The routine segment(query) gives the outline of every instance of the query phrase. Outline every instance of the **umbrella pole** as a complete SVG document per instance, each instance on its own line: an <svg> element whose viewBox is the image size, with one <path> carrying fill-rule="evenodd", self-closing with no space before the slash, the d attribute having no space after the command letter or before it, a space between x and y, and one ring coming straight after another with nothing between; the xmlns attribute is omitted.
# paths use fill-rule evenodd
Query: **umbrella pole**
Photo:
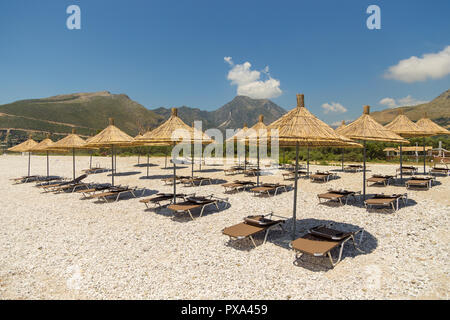
<svg viewBox="0 0 450 320"><path fill-rule="evenodd" d="M247 157L246 149L246 145L244 145L244 172L246 171Z"/></svg>
<svg viewBox="0 0 450 320"><path fill-rule="evenodd" d="M173 203L176 203L176 162L174 157L172 155L173 169Z"/></svg>
<svg viewBox="0 0 450 320"><path fill-rule="evenodd" d="M29 152L28 163L28 178L30 175L30 164L31 156L31 152Z"/></svg>
<svg viewBox="0 0 450 320"><path fill-rule="evenodd" d="M47 177L49 177L49 152L47 149L46 153L47 167Z"/></svg>
<svg viewBox="0 0 450 320"><path fill-rule="evenodd" d="M114 186L114 145L111 145L111 162L112 168L111 173L112 171L112 186Z"/></svg>
<svg viewBox="0 0 450 320"><path fill-rule="evenodd" d="M299 145L297 141L296 144L296 154L295 171L294 188L294 192L293 211L293 224L292 237L293 241L295 239L296 229L296 218L297 200L298 180L298 163Z"/></svg>
<svg viewBox="0 0 450 320"><path fill-rule="evenodd" d="M193 180L194 174L194 145L192 142L191 149L191 177Z"/></svg>
<svg viewBox="0 0 450 320"><path fill-rule="evenodd" d="M286 148L283 148L283 165L285 162L285 152Z"/></svg>
<svg viewBox="0 0 450 320"><path fill-rule="evenodd" d="M424 169L424 174L426 174L426 157L425 142L425 137L423 137L423 151L424 161L423 163L424 167L423 165Z"/></svg>
<svg viewBox="0 0 450 320"><path fill-rule="evenodd" d="M165 150L165 168L167 168L167 153L168 147L166 147Z"/></svg>
<svg viewBox="0 0 450 320"><path fill-rule="evenodd" d="M149 176L149 159L150 151L150 147L148 147L147 158L147 179Z"/></svg>
<svg viewBox="0 0 450 320"><path fill-rule="evenodd" d="M308 145L307 147L307 176L309 179L309 172L310 174L309 170L309 166L310 154L310 150Z"/></svg>
<svg viewBox="0 0 450 320"><path fill-rule="evenodd" d="M259 144L257 144L257 186L259 186L260 180L260 161L259 148Z"/></svg>
<svg viewBox="0 0 450 320"><path fill-rule="evenodd" d="M400 144L400 176L401 184L403 183L403 179L402 164L403 160L402 157L402 144Z"/></svg>
<svg viewBox="0 0 450 320"><path fill-rule="evenodd" d="M115 149L114 154L114 171L115 175L117 173L116 168L117 170L117 152Z"/></svg>
<svg viewBox="0 0 450 320"><path fill-rule="evenodd" d="M344 171L344 148L340 149L342 150L342 157L341 161L342 171Z"/></svg>
<svg viewBox="0 0 450 320"><path fill-rule="evenodd" d="M90 169L92 169L92 160L93 152L91 149L90 154Z"/></svg>
<svg viewBox="0 0 450 320"><path fill-rule="evenodd" d="M202 164L203 152L203 145L201 145L201 153L200 158L199 169L200 173L202 169L201 168Z"/></svg>
<svg viewBox="0 0 450 320"><path fill-rule="evenodd" d="M363 202L366 198L366 142L364 139L363 144Z"/></svg>
<svg viewBox="0 0 450 320"><path fill-rule="evenodd" d="M71 148L73 149L73 178L75 181L75 148Z"/></svg>

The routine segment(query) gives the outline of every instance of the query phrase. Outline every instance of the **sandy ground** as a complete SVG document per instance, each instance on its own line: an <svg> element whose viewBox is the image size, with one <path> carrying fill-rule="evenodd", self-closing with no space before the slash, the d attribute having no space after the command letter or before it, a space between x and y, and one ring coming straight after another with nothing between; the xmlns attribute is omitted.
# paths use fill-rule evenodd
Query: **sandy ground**
<svg viewBox="0 0 450 320"><path fill-rule="evenodd" d="M77 193L43 193L31 183L13 185L9 179L25 175L28 157L24 156L2 155L0 159L0 298L5 299L300 299L449 299L449 230L448 226L450 177L439 177L435 186L430 191L412 191L400 186L369 187L367 193L407 193L410 200L407 206L394 213L383 209L369 212L359 203L342 206L318 204L316 195L332 188L362 190L362 173L341 173L338 167L311 166L311 170L335 170L340 178L324 184L312 183L306 179L299 179L297 237L303 234L312 226L333 221L336 227L346 230L366 229L361 247L366 253L360 254L350 245L345 245L343 261L333 269L329 269L329 261L319 258L305 258L297 266L293 264L294 254L288 247L291 233L273 232L265 245L254 248L249 240L233 244L220 232L223 228L240 222L248 215L272 212L288 218L292 216L293 190L267 199L254 197L248 192L226 195L221 184L193 187L177 187L180 192L202 195L212 194L229 198L230 206L219 211L209 210L204 216L193 221L188 217L174 217L167 208L156 211L146 210L144 205L134 198L121 200L116 203L101 204L91 200L81 200ZM145 198L158 192L172 192L172 186L164 185L160 179L172 174L171 170L163 169L164 158L151 158L150 179L145 178L146 167L136 167L137 157L118 158L116 184L146 187ZM50 159L51 174L72 177L72 157L56 156ZM205 166L196 175L214 177L229 181L243 179L243 175L224 176L222 166ZM32 156L31 174L45 174L46 157ZM396 165L370 165L368 175L375 173L394 174ZM265 182L283 182L281 171L270 170L260 179ZM90 175L86 180L93 182L111 182L110 172ZM89 157L76 157L77 175L89 165ZM94 165L110 166L110 159L97 157L93 161ZM190 166L183 165L177 174L190 175ZM290 219L285 226L290 229L293 223ZM263 236L257 236L257 244L261 244Z"/></svg>

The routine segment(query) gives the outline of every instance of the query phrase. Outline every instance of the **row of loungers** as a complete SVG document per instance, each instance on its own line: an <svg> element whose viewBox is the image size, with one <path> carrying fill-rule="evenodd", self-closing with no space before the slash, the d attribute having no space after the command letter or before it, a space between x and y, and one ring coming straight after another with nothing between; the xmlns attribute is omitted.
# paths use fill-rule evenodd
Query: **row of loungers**
<svg viewBox="0 0 450 320"><path fill-rule="evenodd" d="M225 190L225 193L232 193L240 191L247 190L251 192L256 196L258 195L263 196L263 195L267 196L276 195L281 191L288 191L292 186L292 184L267 183L263 183L258 186L255 186L255 183L251 181L246 181L236 180L229 183L222 184Z"/></svg>
<svg viewBox="0 0 450 320"><path fill-rule="evenodd" d="M294 251L295 255L294 264L298 264L301 258L305 255L316 257L328 257L333 268L341 261L345 243L352 241L355 249L362 253L365 253L357 245L355 239L356 235L360 234L359 245L362 241L364 230L363 228L353 232L345 232L331 228L332 224L326 226L322 225L317 226L308 230L307 234L294 240L289 243L289 247ZM254 235L264 232L263 245L267 240L270 231L276 228L286 231L283 226L287 220L283 217L277 216L272 213L265 215L257 215L245 217L243 222L237 224L223 229L222 233L230 238L230 242L240 241L246 239L250 239L254 247L257 247L254 239ZM333 259L331 252L337 247L339 251L337 258ZM282 219L273 219L274 217Z"/></svg>

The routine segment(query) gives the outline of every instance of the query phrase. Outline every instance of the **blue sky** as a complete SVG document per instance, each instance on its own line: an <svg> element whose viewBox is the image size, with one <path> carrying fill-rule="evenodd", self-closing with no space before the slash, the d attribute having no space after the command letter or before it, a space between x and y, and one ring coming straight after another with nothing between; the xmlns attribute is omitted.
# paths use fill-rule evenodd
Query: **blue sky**
<svg viewBox="0 0 450 320"><path fill-rule="evenodd" d="M43 1L6 0L0 2L0 105L20 99L45 97L58 94L109 90L113 93L125 93L138 102L149 108L186 105L213 111L237 95L238 84L243 84L241 74L236 72L229 80L229 72L249 61L251 65L247 71L259 71L260 79L263 91L267 80L279 81L277 93L270 99L287 110L295 106L295 93L304 93L307 107L320 118L329 123L344 119L355 119L362 112L362 105L370 104L373 111L404 103L430 100L449 88L450 76L443 69L448 68L444 49L450 45L450 0L420 1L369 1L357 0L335 1L233 1L166 0L162 1L65 0ZM384 76L390 67L397 65L400 61L415 56L421 59L423 54L438 54L425 59L419 68L406 67L406 76L401 69L390 80ZM66 26L66 8L74 3L81 8L81 30L68 30ZM371 3L381 7L381 30L369 30L366 25L366 9ZM224 57L232 57L231 64L224 61ZM267 65L270 74L262 72Z"/></svg>

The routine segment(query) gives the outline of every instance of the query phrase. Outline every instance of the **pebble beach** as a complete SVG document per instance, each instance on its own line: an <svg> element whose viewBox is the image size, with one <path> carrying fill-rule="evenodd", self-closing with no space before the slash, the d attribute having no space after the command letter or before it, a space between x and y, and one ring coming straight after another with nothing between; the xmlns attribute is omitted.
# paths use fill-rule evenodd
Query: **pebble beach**
<svg viewBox="0 0 450 320"><path fill-rule="evenodd" d="M330 268L328 259L306 257L300 264L294 265L294 253L287 244L291 241L293 190L271 197L256 197L246 191L226 195L221 184L227 181L257 179L240 175L225 176L221 165L206 162L201 171L195 166L195 176L208 176L219 180L217 184L192 187L177 185L177 192L226 197L230 206L207 210L203 216L194 220L187 216L175 216L167 208L148 210L140 200L162 192L173 192L173 186L162 183L161 179L172 175L172 170L164 168L164 158L150 158L149 177L146 177L145 156L140 159L141 166L137 166L137 157L117 157L116 184L145 188L145 194L136 198L124 198L116 202L100 203L91 199L81 199L80 193L42 193L33 182L14 185L10 180L27 174L28 155L0 155L0 299L315 299L449 299L450 279L449 239L450 177L439 176L430 191L408 190L403 186L367 187L367 193L408 193L408 204L395 212L385 209L367 211L360 200L344 206L318 203L317 195L332 188L362 191L362 173L341 172L340 167L311 165L309 169L337 172L338 178L325 183L314 183L304 178L299 179L296 232L297 238L314 226L334 222L334 226L345 231L365 230L360 247L364 253L354 250L352 245L346 244L342 261L334 268ZM256 237L257 248L249 241L231 242L220 230L240 222L249 215L270 213L288 218L285 227L289 232L277 231L270 233L267 243L262 244L263 234ZM50 174L72 178L72 156L50 156ZM369 163L367 174L394 174L398 165ZM294 183L283 179L281 170L268 168L260 178L262 182ZM31 155L31 174L46 175L46 157ZM110 172L89 175L84 182L111 183ZM89 167L89 156L76 156L77 175ZM111 167L111 159L107 157L93 157L93 166ZM176 173L180 175L191 175L190 164L182 164ZM419 171L424 169L418 164Z"/></svg>

